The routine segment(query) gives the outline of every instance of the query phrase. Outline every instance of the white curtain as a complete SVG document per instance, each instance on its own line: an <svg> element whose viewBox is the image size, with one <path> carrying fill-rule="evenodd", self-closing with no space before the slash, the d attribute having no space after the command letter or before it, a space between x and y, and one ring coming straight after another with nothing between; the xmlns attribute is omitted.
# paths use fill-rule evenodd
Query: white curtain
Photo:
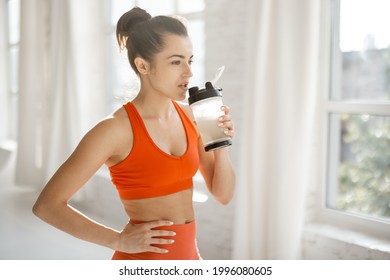
<svg viewBox="0 0 390 280"><path fill-rule="evenodd" d="M9 113L8 109L9 101L9 86L8 79L8 49L7 26L7 9L5 1L0 1L0 149L2 143L7 137L9 118L8 119ZM0 161L0 165L2 164Z"/></svg>
<svg viewBox="0 0 390 280"><path fill-rule="evenodd" d="M318 96L317 85L320 12L320 0L264 0L249 2L252 35L247 43L251 45L251 63L247 66L248 75L244 121L246 125L243 129L240 164L236 205L236 213L233 252L233 259L299 259L301 255L300 243L304 219L305 191L309 182L312 150L315 107Z"/></svg>
<svg viewBox="0 0 390 280"><path fill-rule="evenodd" d="M71 0L30 0L21 2L21 34L19 84L18 141L16 171L16 183L41 188L65 159L69 156L87 129L102 116L104 109L104 32L104 18L102 1L85 0L81 1Z"/></svg>

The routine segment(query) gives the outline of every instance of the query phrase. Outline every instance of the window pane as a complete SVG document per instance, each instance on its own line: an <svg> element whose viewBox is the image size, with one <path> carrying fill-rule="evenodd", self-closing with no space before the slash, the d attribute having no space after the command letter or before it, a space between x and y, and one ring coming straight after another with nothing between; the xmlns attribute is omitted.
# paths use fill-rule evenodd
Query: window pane
<svg viewBox="0 0 390 280"><path fill-rule="evenodd" d="M373 216L390 219L390 117L360 114L331 114L330 119L330 134L329 143L332 156L329 161L329 183L327 203L328 207L353 213L366 214Z"/></svg>
<svg viewBox="0 0 390 280"><path fill-rule="evenodd" d="M376 0L340 0L340 33L336 32L333 57L335 65L334 77L334 81L338 81L339 86L334 88L331 96L333 100L343 100L390 101L390 33L388 29L390 25L390 17L387 15L390 10L390 1Z"/></svg>
<svg viewBox="0 0 390 280"><path fill-rule="evenodd" d="M9 53L10 55L10 62L9 69L10 69L9 73L10 81L9 80L10 86L10 90L12 94L14 94L18 92L18 76L19 56L19 47L16 46L11 48Z"/></svg>
<svg viewBox="0 0 390 280"><path fill-rule="evenodd" d="M186 0L178 0L178 13L184 14L186 13L190 13L199 12L204 10L205 6L204 0L194 0L190 1Z"/></svg>
<svg viewBox="0 0 390 280"><path fill-rule="evenodd" d="M378 0L340 0L340 47L343 52L350 51L363 51L369 49L384 49L389 47L390 41L390 32L389 34L390 18L388 15L390 10L390 1Z"/></svg>
<svg viewBox="0 0 390 280"><path fill-rule="evenodd" d="M193 76L190 81L190 87L195 86L201 86L205 84L204 75L205 39L204 24L204 20L192 20L188 22L189 35L190 34L193 46L194 61L192 67Z"/></svg>
<svg viewBox="0 0 390 280"><path fill-rule="evenodd" d="M9 22L9 43L11 44L15 44L19 43L20 37L20 1L18 0L9 0L8 4L8 8L9 16L8 14Z"/></svg>

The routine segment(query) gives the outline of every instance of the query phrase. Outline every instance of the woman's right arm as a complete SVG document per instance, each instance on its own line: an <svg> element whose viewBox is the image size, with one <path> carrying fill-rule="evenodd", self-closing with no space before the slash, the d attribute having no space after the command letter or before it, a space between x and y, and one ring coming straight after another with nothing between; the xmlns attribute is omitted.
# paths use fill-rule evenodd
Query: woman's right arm
<svg viewBox="0 0 390 280"><path fill-rule="evenodd" d="M110 157L118 155L123 138L123 128L116 118L111 118L102 121L98 124L86 134L70 157L66 160L49 181L39 196L33 208L33 213L41 219L55 227L80 239L104 246L114 250L124 251L129 253L146 251L163 252L161 249L154 246L150 246L150 240L154 234L151 228L163 225L168 225L170 223L161 221L153 223L136 226L129 224L121 233L96 222L87 217L69 205L68 202L73 196ZM167 243L167 239L152 239L157 243ZM166 232L158 232L164 235L171 235ZM146 235L149 239L145 238Z"/></svg>
<svg viewBox="0 0 390 280"><path fill-rule="evenodd" d="M73 196L110 157L115 153L116 148L115 133L115 119L106 119L98 124L86 134L70 157L66 160L49 181L44 188L33 207L33 213L41 219L57 228L70 234L78 238L111 248L115 248L120 233L93 221L79 212L68 204L69 201Z"/></svg>

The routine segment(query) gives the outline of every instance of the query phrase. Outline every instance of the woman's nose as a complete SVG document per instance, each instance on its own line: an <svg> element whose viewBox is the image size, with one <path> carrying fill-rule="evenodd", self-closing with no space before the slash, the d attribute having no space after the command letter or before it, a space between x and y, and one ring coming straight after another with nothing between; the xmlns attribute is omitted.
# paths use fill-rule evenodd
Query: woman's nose
<svg viewBox="0 0 390 280"><path fill-rule="evenodd" d="M185 74L186 76L191 77L193 76L193 74L191 66L188 62L186 65Z"/></svg>

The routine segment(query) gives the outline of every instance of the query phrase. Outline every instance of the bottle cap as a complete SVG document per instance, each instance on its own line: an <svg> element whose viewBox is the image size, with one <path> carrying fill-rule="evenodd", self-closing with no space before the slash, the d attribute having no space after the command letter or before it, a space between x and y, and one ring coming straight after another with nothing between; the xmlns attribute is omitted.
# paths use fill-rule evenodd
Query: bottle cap
<svg viewBox="0 0 390 280"><path fill-rule="evenodd" d="M199 88L197 87L191 87L189 90L189 97L188 99L189 105L207 98L216 97L222 97L221 88L214 88L214 86L210 83L212 82L206 82L205 87L205 88L199 90Z"/></svg>

